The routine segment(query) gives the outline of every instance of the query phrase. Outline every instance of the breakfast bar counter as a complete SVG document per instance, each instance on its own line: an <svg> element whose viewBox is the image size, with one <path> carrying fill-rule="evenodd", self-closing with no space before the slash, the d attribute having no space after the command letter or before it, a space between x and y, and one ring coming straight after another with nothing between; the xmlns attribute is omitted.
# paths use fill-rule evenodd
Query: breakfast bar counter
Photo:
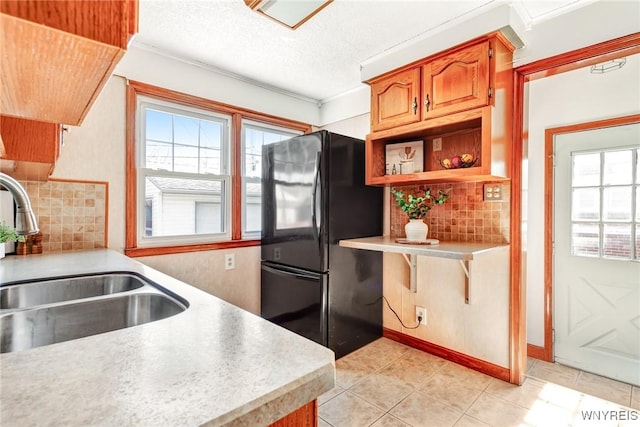
<svg viewBox="0 0 640 427"><path fill-rule="evenodd" d="M395 239L389 236L378 236L372 237L341 240L340 246L352 248L404 254L435 257L453 259L465 261L472 260L476 257L490 251L508 246L503 244L460 242L440 242L437 244L413 244L397 243Z"/></svg>
<svg viewBox="0 0 640 427"><path fill-rule="evenodd" d="M330 350L112 250L22 256L8 256L0 261L0 284L51 277L110 272L130 272L140 275L189 302L186 310L171 317L132 327L31 349L0 354L0 426L33 426L37 425L92 426L171 426L268 425L286 416L334 387L335 379L334 354Z"/></svg>

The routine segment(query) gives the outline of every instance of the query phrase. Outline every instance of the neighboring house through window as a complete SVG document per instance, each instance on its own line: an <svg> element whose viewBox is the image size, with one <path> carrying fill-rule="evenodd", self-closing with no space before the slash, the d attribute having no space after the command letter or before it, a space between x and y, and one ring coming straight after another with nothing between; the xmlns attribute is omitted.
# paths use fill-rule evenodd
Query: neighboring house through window
<svg viewBox="0 0 640 427"><path fill-rule="evenodd" d="M129 82L128 96L127 205L127 246L124 253L135 256L254 245L259 243L261 227L261 154L263 145L283 140L310 130L309 125L260 114L135 82Z"/></svg>

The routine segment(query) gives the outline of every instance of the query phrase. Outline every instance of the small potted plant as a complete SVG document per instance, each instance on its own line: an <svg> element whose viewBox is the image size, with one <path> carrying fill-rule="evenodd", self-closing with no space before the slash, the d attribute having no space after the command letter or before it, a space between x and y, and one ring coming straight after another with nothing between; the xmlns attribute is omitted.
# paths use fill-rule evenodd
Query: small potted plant
<svg viewBox="0 0 640 427"><path fill-rule="evenodd" d="M412 241L425 241L428 231L428 225L422 220L434 206L441 205L448 201L450 196L439 189L437 196L432 195L430 189L426 189L423 195L415 195L410 194L406 195L401 191L392 188L391 193L395 196L397 206L409 217L410 221L405 226L405 232L407 240Z"/></svg>
<svg viewBox="0 0 640 427"><path fill-rule="evenodd" d="M5 242L24 242L25 240L24 236L17 234L15 228L7 225L4 223L0 223L0 259L4 258L5 254Z"/></svg>

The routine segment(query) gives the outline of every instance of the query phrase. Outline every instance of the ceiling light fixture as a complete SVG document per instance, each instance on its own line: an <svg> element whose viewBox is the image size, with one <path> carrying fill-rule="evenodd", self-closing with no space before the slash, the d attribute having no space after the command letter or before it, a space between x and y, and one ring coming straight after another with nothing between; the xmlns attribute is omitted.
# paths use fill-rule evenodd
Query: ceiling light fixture
<svg viewBox="0 0 640 427"><path fill-rule="evenodd" d="M246 5L257 12L262 14L294 30L308 20L334 0L244 0Z"/></svg>
<svg viewBox="0 0 640 427"><path fill-rule="evenodd" d="M625 65L626 61L626 57L622 57L624 58L620 58L593 65L590 68L590 74L601 74L617 70L621 68Z"/></svg>

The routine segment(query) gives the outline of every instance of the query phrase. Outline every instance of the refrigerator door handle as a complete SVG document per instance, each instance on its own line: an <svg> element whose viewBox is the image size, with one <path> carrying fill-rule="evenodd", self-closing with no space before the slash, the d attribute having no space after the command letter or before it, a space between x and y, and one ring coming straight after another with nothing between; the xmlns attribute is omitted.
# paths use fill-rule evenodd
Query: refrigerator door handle
<svg viewBox="0 0 640 427"><path fill-rule="evenodd" d="M315 281L319 280L319 275L310 274L299 270L294 270L274 268L267 265L263 264L262 269L276 275L285 276L294 276L301 279Z"/></svg>
<svg viewBox="0 0 640 427"><path fill-rule="evenodd" d="M316 159L314 175L314 179L312 195L312 225L314 237L318 243L319 247L321 243L319 234L318 230L319 228L317 211L317 207L318 185L320 182L320 164L321 154L319 151L316 155Z"/></svg>

